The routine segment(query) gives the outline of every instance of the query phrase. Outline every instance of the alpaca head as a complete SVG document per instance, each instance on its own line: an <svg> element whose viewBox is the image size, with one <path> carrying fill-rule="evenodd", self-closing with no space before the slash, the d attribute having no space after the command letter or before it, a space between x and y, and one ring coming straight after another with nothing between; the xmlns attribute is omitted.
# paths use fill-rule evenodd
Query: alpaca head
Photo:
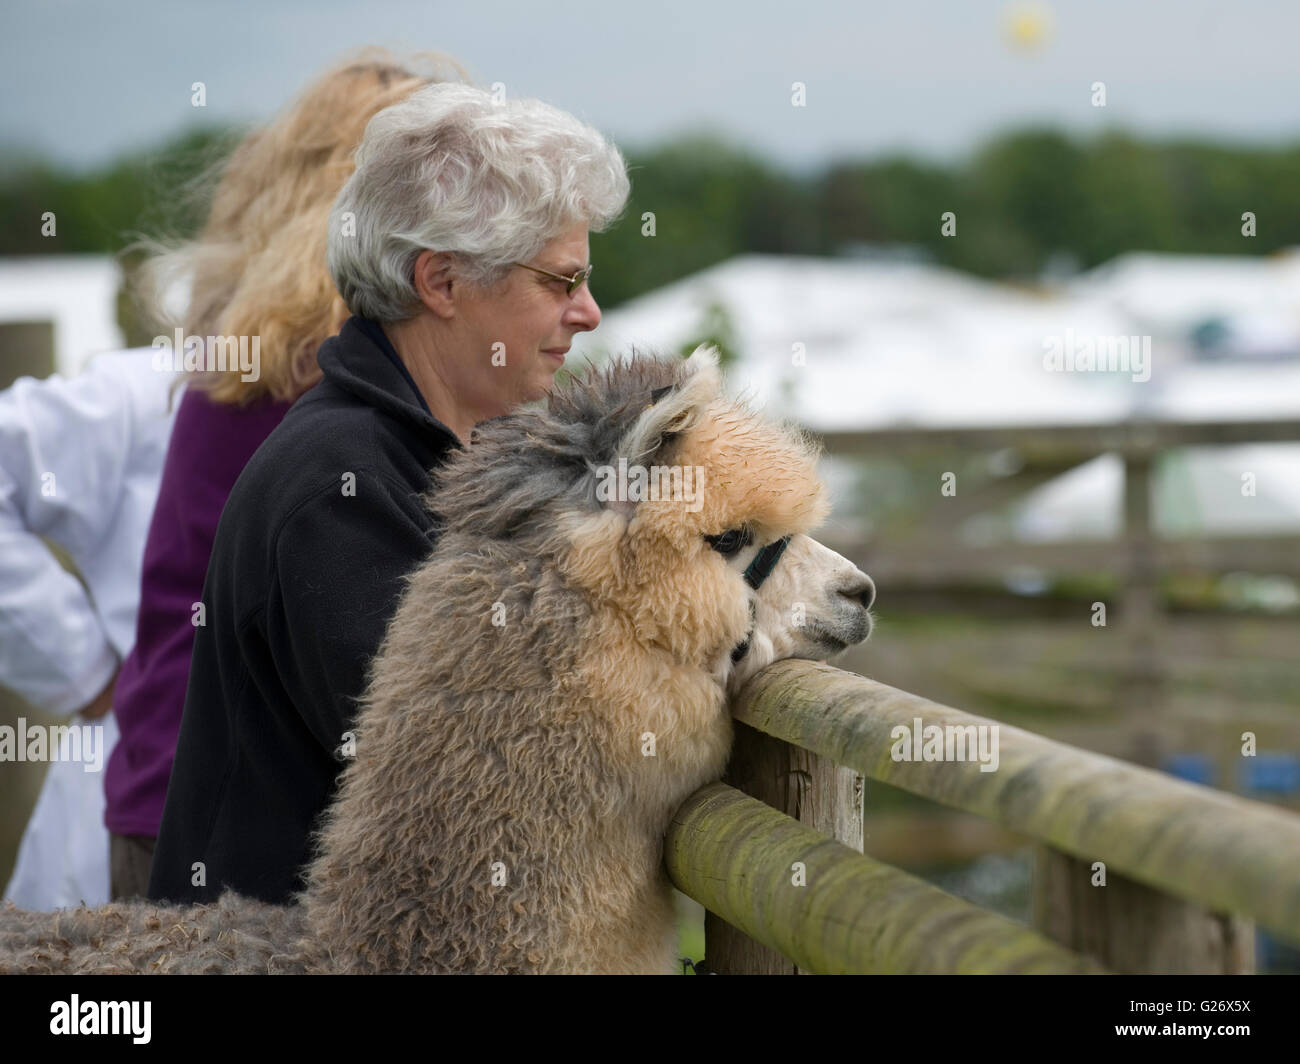
<svg viewBox="0 0 1300 1064"><path fill-rule="evenodd" d="M598 609L617 617L631 640L706 670L731 691L766 664L784 657L827 658L868 637L873 586L866 574L807 535L829 512L827 493L816 472L817 446L795 427L763 419L744 402L724 395L714 349L700 346L687 361L632 356L593 370L551 394L544 409L523 410L477 425L468 451L457 453L436 477L431 505L446 519L446 535L503 540L551 562ZM785 549L756 589L745 572L765 548L784 540Z"/></svg>

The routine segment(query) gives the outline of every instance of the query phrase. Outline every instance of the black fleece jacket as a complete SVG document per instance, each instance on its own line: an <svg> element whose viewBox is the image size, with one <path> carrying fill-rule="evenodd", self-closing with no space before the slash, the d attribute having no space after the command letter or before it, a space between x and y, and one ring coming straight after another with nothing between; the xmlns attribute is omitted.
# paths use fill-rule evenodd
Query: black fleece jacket
<svg viewBox="0 0 1300 1064"><path fill-rule="evenodd" d="M196 633L184 713L149 885L149 898L185 902L213 901L227 887L268 902L287 903L302 886L311 830L331 799L344 760L335 756L353 722L370 664L397 606L405 576L429 555L440 528L421 500L432 470L460 443L450 429L435 419L377 323L354 317L317 354L324 379L299 399L252 457L235 484L219 520L203 592L207 622Z"/></svg>

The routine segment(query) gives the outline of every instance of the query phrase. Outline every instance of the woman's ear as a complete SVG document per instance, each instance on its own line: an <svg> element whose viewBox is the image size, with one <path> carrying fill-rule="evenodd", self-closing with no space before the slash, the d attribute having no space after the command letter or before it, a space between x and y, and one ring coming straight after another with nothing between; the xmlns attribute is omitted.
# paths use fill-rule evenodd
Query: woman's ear
<svg viewBox="0 0 1300 1064"><path fill-rule="evenodd" d="M456 310L453 284L455 280L454 259L449 253L423 249L416 259L413 271L413 285L422 304L442 318L452 318Z"/></svg>

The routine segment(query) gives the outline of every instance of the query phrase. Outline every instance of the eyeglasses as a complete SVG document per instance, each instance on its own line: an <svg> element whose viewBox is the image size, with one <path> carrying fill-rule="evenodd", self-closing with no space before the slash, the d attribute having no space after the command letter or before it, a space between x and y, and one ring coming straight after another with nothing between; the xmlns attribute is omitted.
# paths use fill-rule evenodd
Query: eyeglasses
<svg viewBox="0 0 1300 1064"><path fill-rule="evenodd" d="M570 277L558 274L522 263L517 262L512 264L519 266L553 279L567 282L566 294L571 295L584 283L588 280L595 265L590 264Z"/></svg>

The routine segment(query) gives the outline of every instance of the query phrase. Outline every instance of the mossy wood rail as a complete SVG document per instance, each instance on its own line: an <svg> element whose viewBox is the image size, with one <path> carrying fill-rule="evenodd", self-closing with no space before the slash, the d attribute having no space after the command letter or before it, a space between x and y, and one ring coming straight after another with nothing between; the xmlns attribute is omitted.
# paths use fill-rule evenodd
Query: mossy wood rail
<svg viewBox="0 0 1300 1064"><path fill-rule="evenodd" d="M1049 935L1116 970L1248 970L1254 958L1244 944L1251 919L1293 942L1300 942L1300 815L1226 794L960 711L835 668L802 660L775 663L750 681L732 704L739 734L785 746L957 809L982 815L1068 856L1066 895L1084 899L1067 919L1039 903L1038 924ZM1012 922L992 915L858 853L719 783L699 791L675 814L664 852L675 885L725 921L809 971L1085 971L1090 963ZM924 726L998 727L998 769L982 772L979 761L892 760L893 730L901 725L911 733L918 717ZM1103 942L1100 938L1129 938L1134 924L1162 929L1169 941ZM1197 914L1221 933L1213 949L1183 946L1207 933ZM1092 861L1105 863L1106 887L1091 887ZM792 865L804 861L807 886L792 887Z"/></svg>
<svg viewBox="0 0 1300 1064"><path fill-rule="evenodd" d="M665 843L668 866L678 888L758 941L791 959L803 970L816 973L1003 974L1091 973L1100 966L1005 918L962 901L917 878L866 857L725 784L716 782L698 791L676 813ZM802 864L805 886L792 884L792 868Z"/></svg>

